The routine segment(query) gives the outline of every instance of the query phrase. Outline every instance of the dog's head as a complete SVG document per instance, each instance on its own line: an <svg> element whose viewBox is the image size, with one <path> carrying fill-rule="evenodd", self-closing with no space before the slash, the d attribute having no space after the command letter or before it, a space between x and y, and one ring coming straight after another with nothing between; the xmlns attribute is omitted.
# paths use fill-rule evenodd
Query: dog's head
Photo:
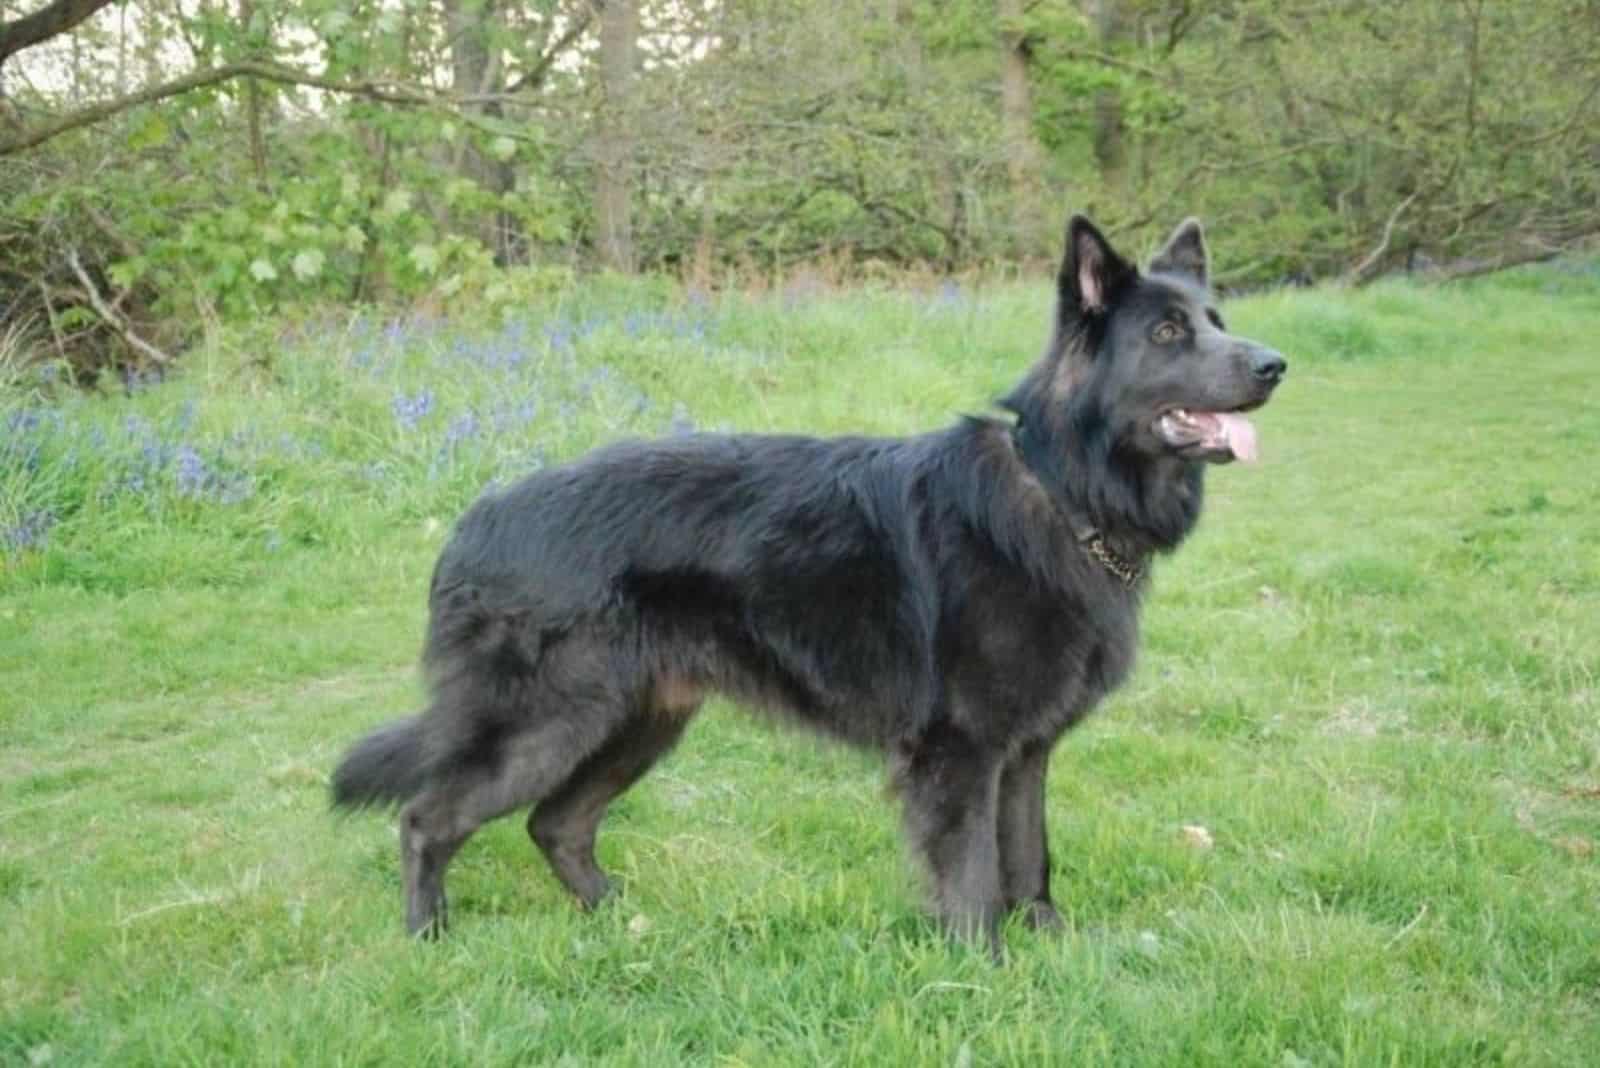
<svg viewBox="0 0 1600 1068"><path fill-rule="evenodd" d="M1065 252L1058 277L1058 308L1052 352L1058 389L1069 404L1092 401L1116 448L1151 456L1166 455L1218 463L1256 458L1256 432L1244 413L1263 405L1285 374L1287 363L1276 350L1228 333L1209 288L1208 251L1199 221L1184 220L1142 273L1120 256L1087 218L1074 215L1067 228Z"/></svg>

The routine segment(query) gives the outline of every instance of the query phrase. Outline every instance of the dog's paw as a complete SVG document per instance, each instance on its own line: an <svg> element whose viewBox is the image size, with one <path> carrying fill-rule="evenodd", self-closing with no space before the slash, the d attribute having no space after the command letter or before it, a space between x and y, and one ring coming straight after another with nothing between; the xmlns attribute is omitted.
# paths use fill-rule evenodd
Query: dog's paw
<svg viewBox="0 0 1600 1068"><path fill-rule="evenodd" d="M1032 930L1054 933L1064 930L1065 922L1051 902L1040 900L1026 902L1021 908L1023 922Z"/></svg>

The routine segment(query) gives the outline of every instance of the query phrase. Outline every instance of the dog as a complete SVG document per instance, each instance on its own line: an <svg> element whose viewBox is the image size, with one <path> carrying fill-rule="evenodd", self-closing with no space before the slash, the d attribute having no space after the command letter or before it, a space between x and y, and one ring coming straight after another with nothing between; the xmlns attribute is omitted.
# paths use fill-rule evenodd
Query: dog
<svg viewBox="0 0 1600 1068"><path fill-rule="evenodd" d="M910 846L929 872L934 911L948 933L1000 954L1000 925L1012 910L1035 929L1062 925L1051 897L1045 814L1046 767L1055 741L1125 679L1135 658L1138 612L1152 557L1175 550L1199 520L1206 465L1256 458L1256 434L1245 413L1267 402L1287 369L1277 351L1227 333L1208 287L1208 252L1200 223L1186 219L1141 273L1086 217L1069 220L1048 348L990 417L965 417L941 431L901 438L697 434L613 444L477 500L461 518L432 575L424 663L431 699L423 713L382 727L352 746L331 779L335 806L397 805L408 930L436 936L447 923L444 872L461 845L486 821L529 807L528 832L559 880L585 908L598 905L610 886L593 853L605 808L673 747L707 695L715 692L886 755Z"/></svg>

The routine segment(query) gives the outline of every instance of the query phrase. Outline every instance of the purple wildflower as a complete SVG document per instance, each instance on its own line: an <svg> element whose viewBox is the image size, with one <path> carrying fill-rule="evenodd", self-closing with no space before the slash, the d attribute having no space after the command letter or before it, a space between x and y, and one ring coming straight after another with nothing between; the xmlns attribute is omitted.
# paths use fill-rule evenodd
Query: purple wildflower
<svg viewBox="0 0 1600 1068"><path fill-rule="evenodd" d="M544 326L545 338L550 348L554 351L570 351L573 344L573 327L565 320L559 320L555 323Z"/></svg>
<svg viewBox="0 0 1600 1068"><path fill-rule="evenodd" d="M19 553L29 549L42 548L49 531L56 521L56 517L53 512L47 509L36 509L25 514L17 525L7 528L0 528L0 544L10 553Z"/></svg>
<svg viewBox="0 0 1600 1068"><path fill-rule="evenodd" d="M531 399L527 399L514 406L506 406L499 409L494 413L493 422L496 431L504 432L530 424L535 418L537 411L537 403Z"/></svg>
<svg viewBox="0 0 1600 1068"><path fill-rule="evenodd" d="M176 470L175 477L179 495L190 498L203 497L213 481L211 474L198 452L191 446L186 444L179 447L176 453Z"/></svg>
<svg viewBox="0 0 1600 1068"><path fill-rule="evenodd" d="M451 422L446 432L446 446L452 446L473 436L477 433L479 424L476 415L469 410Z"/></svg>
<svg viewBox="0 0 1600 1068"><path fill-rule="evenodd" d="M221 503L227 505L237 504L252 496L255 487L253 478L245 473L235 472L222 476L218 481L217 499Z"/></svg>
<svg viewBox="0 0 1600 1068"><path fill-rule="evenodd" d="M423 390L414 397L409 397L402 393L397 393L392 403L394 416L404 430L413 430L424 417L433 409L433 394L431 390Z"/></svg>
<svg viewBox="0 0 1600 1068"><path fill-rule="evenodd" d="M121 373L125 393L130 396L150 389L161 383L165 377L165 371L158 366L143 370L132 370L124 368Z"/></svg>
<svg viewBox="0 0 1600 1068"><path fill-rule="evenodd" d="M6 421L8 435L24 436L32 433L41 425L42 419L39 409L31 408L23 408L9 414Z"/></svg>

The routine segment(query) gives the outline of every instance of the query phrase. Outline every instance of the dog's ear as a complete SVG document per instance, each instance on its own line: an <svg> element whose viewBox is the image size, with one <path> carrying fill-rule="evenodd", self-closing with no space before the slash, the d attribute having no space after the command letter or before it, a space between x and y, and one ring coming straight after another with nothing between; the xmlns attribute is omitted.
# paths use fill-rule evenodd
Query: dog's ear
<svg viewBox="0 0 1600 1068"><path fill-rule="evenodd" d="M1208 253L1201 224L1198 219L1191 217L1180 223L1165 245L1152 260L1149 266L1150 273L1165 273L1186 277L1202 286L1207 286L1209 274Z"/></svg>
<svg viewBox="0 0 1600 1068"><path fill-rule="evenodd" d="M1073 215L1067 226L1065 251L1058 279L1058 294L1061 318L1101 315L1109 307L1117 289L1136 276L1136 269L1116 253L1102 234L1084 215Z"/></svg>

